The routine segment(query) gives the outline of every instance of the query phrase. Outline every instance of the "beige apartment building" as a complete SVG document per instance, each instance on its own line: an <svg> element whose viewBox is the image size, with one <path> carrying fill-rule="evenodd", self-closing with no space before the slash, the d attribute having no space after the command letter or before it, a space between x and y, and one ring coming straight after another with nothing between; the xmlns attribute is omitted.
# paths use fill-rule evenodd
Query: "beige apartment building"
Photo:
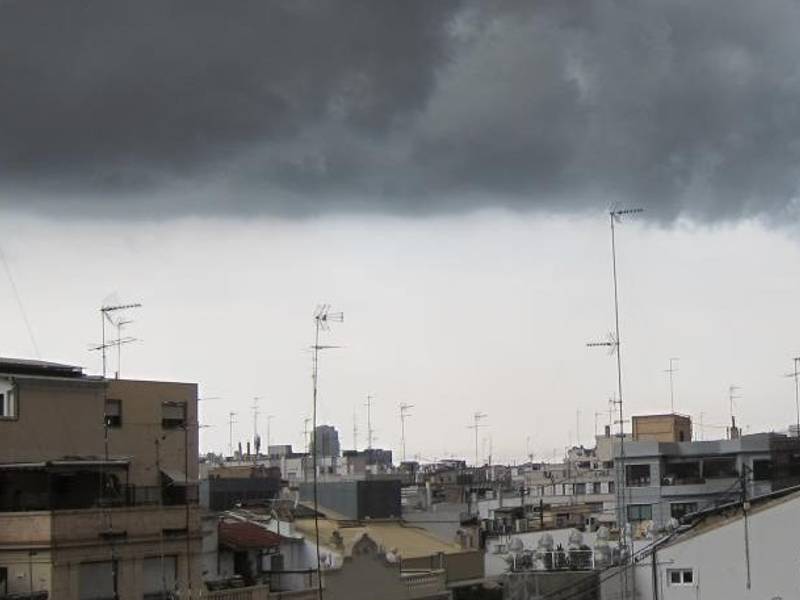
<svg viewBox="0 0 800 600"><path fill-rule="evenodd" d="M140 600L166 597L199 598L202 586L201 557L201 533L197 500L198 441L196 384L106 379L85 375L81 368L54 363L0 358L0 596L18 594L62 600Z"/></svg>

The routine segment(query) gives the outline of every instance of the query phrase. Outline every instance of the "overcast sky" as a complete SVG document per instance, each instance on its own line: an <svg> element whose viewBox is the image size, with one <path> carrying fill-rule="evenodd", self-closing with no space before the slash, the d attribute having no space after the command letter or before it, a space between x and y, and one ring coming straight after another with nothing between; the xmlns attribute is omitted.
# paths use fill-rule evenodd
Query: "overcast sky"
<svg viewBox="0 0 800 600"><path fill-rule="evenodd" d="M346 321L325 336L341 347L322 356L321 415L352 446L353 411L358 413L361 447L366 442L365 396L375 395L376 445L399 449L399 402L415 404L407 429L410 456L473 455L469 416L478 409L488 414L482 435L500 460L521 459L529 442L537 456L550 457L577 439L587 444L615 386L613 358L584 346L613 326L607 208L640 205L646 213L619 228L623 350L628 412L668 411L667 359L679 356L675 408L717 426L728 420L727 387L740 385L737 416L751 431L782 428L795 419L790 357L800 355L800 268L798 178L800 174L800 5L790 0L618 0L466 2L392 1L42 1L0 0L0 205L4 230L0 243L9 267L0 279L0 353L75 362L96 373L100 360L85 349L99 338L98 306L110 295L144 304L127 332L143 340L124 349L123 376L198 381L203 395L223 398L202 403L205 448L227 448L227 413L238 412L235 441L252 434L251 397L262 396L262 413L273 413L272 442L302 443L303 418L310 413L311 316L317 303L328 302L345 312Z"/></svg>

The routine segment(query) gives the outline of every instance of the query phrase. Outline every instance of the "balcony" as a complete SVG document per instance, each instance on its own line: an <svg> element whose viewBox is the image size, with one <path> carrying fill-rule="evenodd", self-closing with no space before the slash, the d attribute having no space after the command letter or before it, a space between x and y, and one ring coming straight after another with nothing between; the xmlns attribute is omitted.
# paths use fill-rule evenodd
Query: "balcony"
<svg viewBox="0 0 800 600"><path fill-rule="evenodd" d="M445 592L447 588L446 573L443 569L433 571L422 571L416 572L414 571L402 572L401 577L408 590L408 598L416 599L419 598L428 598L435 594Z"/></svg>
<svg viewBox="0 0 800 600"><path fill-rule="evenodd" d="M48 546L55 543L95 542L111 537L144 539L149 538L157 539L162 535L184 535L186 528L186 506L174 507L143 506L100 509L89 509L0 513L0 545L11 546ZM197 510L191 509L189 515L189 530L199 532L199 518Z"/></svg>

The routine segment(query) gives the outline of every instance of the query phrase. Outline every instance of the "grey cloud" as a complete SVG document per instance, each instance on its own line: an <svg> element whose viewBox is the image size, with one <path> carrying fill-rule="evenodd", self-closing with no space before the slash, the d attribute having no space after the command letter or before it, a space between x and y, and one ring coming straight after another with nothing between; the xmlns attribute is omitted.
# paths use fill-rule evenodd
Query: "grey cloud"
<svg viewBox="0 0 800 600"><path fill-rule="evenodd" d="M0 170L5 205L22 197L37 209L51 211L61 206L112 214L135 211L145 214L276 214L298 216L340 211L425 214L494 206L550 211L580 211L618 202L645 205L653 218L667 222L682 215L701 220L796 215L800 151L799 5L792 0L574 0L472 2L415 0L359 1L88 0L81 2L6 0L0 4Z"/></svg>

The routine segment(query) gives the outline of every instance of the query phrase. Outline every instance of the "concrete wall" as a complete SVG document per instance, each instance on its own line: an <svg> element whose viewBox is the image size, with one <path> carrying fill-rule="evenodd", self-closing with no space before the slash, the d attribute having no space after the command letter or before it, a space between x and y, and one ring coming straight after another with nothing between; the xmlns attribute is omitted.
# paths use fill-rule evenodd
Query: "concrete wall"
<svg viewBox="0 0 800 600"><path fill-rule="evenodd" d="M163 469L183 472L185 468L184 438L189 438L189 477L197 480L198 444L196 406L197 384L119 380L109 380L105 393L103 383L92 380L58 380L17 378L18 420L0 420L0 463L17 462L32 462L61 459L67 456L104 456L104 395L122 401L122 428L109 428L109 453L111 457L127 457L132 458L129 483L144 486L160 486L160 479L156 463L156 439L160 440L160 464ZM187 436L183 430L164 430L161 425L161 401L187 402L187 417L190 427Z"/></svg>
<svg viewBox="0 0 800 600"><path fill-rule="evenodd" d="M348 519L360 520L367 518L385 518L400 517L402 513L400 498L401 482L397 480L361 480L357 481L321 482L318 487L318 498L322 513L327 508ZM309 483L304 483L299 486L301 499L308 501L313 500L313 485Z"/></svg>
<svg viewBox="0 0 800 600"><path fill-rule="evenodd" d="M187 545L185 535L162 535L162 530L179 530L185 527L185 506L117 508L105 511L83 510L28 513L0 513L0 565L13 570L14 585L28 588L29 582L19 579L20 573L27 573L29 552L34 552L34 564L41 565L34 568L35 589L50 589L51 597L66 600L78 600L80 592L81 563L107 562L115 555L119 563L119 582L122 600L140 600L144 589L143 560L164 554L177 557L179 574L182 584L186 584ZM197 508L191 507L189 515L189 529L197 533L190 538L189 545L192 556L192 574L193 588L200 588L202 576L202 551ZM110 525L114 532L121 534L112 544L101 536ZM35 588L46 584L47 588Z"/></svg>
<svg viewBox="0 0 800 600"><path fill-rule="evenodd" d="M566 572L524 572L507 574L504 578L504 600L537 600L546 598L553 600L597 600L599 596L599 572Z"/></svg>
<svg viewBox="0 0 800 600"><path fill-rule="evenodd" d="M437 600L449 598L450 594L444 586L444 581L439 579L439 584L426 587L407 584L401 576L399 565L386 563L382 556L374 554L356 555L347 559L341 569L325 573L323 580L325 588L325 597L331 600L384 600L406 600L411 598Z"/></svg>
<svg viewBox="0 0 800 600"><path fill-rule="evenodd" d="M429 510L404 510L402 514L404 521L425 529L443 541L450 543L456 542L458 532L461 527L460 519L462 514L466 513L468 505L461 503L438 503L432 505Z"/></svg>
<svg viewBox="0 0 800 600"><path fill-rule="evenodd" d="M797 566L800 555L800 538L794 525L800 521L800 496L796 495L762 510L757 507L748 519L751 588L747 588L747 571L745 557L745 519L737 518L661 549L656 553L658 600L703 600L730 599L755 600L780 598L784 600L800 598L800 571ZM636 583L639 599L654 600L652 564L636 569ZM668 569L691 568L695 574L693 585L676 586L668 584Z"/></svg>
<svg viewBox="0 0 800 600"><path fill-rule="evenodd" d="M662 442L689 442L692 438L692 427L690 418L682 415L667 414L661 415L633 416L632 421L633 440L646 440Z"/></svg>

